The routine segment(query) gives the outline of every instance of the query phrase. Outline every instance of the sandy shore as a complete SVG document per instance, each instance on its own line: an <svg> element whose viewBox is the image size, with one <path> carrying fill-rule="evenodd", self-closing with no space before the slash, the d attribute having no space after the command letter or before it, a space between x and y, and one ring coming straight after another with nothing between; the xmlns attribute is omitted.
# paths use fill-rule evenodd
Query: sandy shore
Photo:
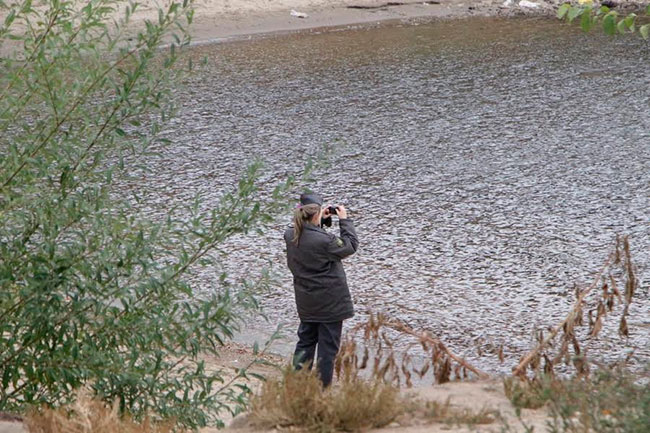
<svg viewBox="0 0 650 433"><path fill-rule="evenodd" d="M196 11L192 32L193 42L198 43L238 39L255 35L281 33L300 31L319 31L357 25L369 25L389 21L412 21L432 19L450 19L477 16L547 15L553 13L560 0L536 0L537 8L521 7L514 3L504 7L504 0L440 0L436 1L408 0L389 2L385 0L347 0L343 1L311 0L261 0L257 1L235 0L198 0L195 4ZM135 18L144 19L149 11L144 10Z"/></svg>
<svg viewBox="0 0 650 433"><path fill-rule="evenodd" d="M246 38L255 35L305 31L312 31L358 25L366 25L389 21L413 21L427 19L448 19L481 16L552 15L561 0L533 0L537 7L523 7L518 4L519 0L403 0L399 1L375 0L194 0L195 12L191 32L194 43L201 43ZM157 20L159 8L167 8L173 0L136 0L138 7L132 17L131 32L141 28L145 20ZM5 52L14 47L11 41L5 40L0 52ZM8 9L0 9L0 22L4 22ZM35 1L34 9L46 9L46 4ZM17 21L12 28L20 30L21 24ZM10 0L6 3L10 6L18 0ZM124 0L123 8L129 3ZM120 11L116 16L122 16Z"/></svg>
<svg viewBox="0 0 650 433"><path fill-rule="evenodd" d="M514 408L506 397L501 380L496 378L491 380L460 382L452 382L441 385L429 386L421 386L414 388L402 388L403 394L422 401L435 401L444 404L448 399L453 408L471 410L475 412L483 408L498 411L506 422L511 426L513 432L524 432L525 430L517 418ZM490 424L468 426L464 425L451 425L444 423L430 423L415 420L392 423L388 428L370 430L375 432L398 433L441 433L451 431L462 433L478 432L495 433L502 431L503 423L498 420ZM249 364L254 358L252 350L245 345L230 343L222 348L219 357L204 357L208 370L223 370L227 379L239 369ZM544 409L536 410L523 409L522 418L527 425L535 427L535 431L545 432L545 424L549 417ZM234 422L224 413L224 422L232 425L224 431L236 433L262 433L262 431L247 427L245 413ZM21 422L0 417L0 433L29 433ZM260 365L252 368L253 371L266 377L277 377L280 373L276 368ZM281 366L288 361L279 356L269 355L266 360ZM254 379L247 384L255 391L259 391L262 383ZM223 431L213 427L201 429L199 433L215 433Z"/></svg>

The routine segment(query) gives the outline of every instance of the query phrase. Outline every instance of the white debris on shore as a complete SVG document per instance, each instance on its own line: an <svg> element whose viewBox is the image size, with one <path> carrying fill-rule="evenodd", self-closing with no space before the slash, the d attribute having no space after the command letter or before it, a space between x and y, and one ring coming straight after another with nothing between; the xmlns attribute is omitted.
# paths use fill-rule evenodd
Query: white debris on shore
<svg viewBox="0 0 650 433"><path fill-rule="evenodd" d="M290 15L294 17L301 18L308 18L308 14L302 12L298 12L298 11L292 9L290 12Z"/></svg>
<svg viewBox="0 0 650 433"><path fill-rule="evenodd" d="M519 5L520 7L536 9L540 7L540 4L525 0L521 0L519 3Z"/></svg>

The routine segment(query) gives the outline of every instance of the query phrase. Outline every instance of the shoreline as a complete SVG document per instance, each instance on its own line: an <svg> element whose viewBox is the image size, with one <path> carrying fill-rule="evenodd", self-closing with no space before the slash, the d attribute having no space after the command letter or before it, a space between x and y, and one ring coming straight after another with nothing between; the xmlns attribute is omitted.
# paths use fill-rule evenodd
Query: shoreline
<svg viewBox="0 0 650 433"><path fill-rule="evenodd" d="M194 10L193 21L190 26L191 46L249 40L256 38L301 33L315 34L386 25L417 25L439 20L459 20L476 17L490 18L535 17L555 17L556 9L564 0L533 0L537 7L525 7L517 5L519 0L407 0L397 1L377 0L194 0L193 6ZM125 30L127 36L134 36L145 27L145 20L157 21L159 8L166 9L173 3L180 0L136 0L138 6ZM0 56L10 56L22 50L19 41L4 40L0 48ZM9 9L0 9L0 23L6 19ZM121 7L113 13L114 18L122 17L125 9ZM42 13L47 8L43 3L33 7ZM173 39L169 34L161 48L166 47ZM19 32L24 29L21 23L13 26Z"/></svg>
<svg viewBox="0 0 650 433"><path fill-rule="evenodd" d="M417 25L439 20L459 20L476 17L489 18L503 18L534 17L556 19L556 9L566 0L404 0L398 1L376 0L193 0L194 15L190 30L191 46L238 41L296 33L306 33L313 34L386 25ZM133 35L142 29L146 20L157 21L159 8L167 9L171 3L180 0L136 0L138 8L132 15L126 33ZM638 9L650 3L648 0L632 0L618 5L617 9L622 13ZM0 47L0 54L4 55L21 48L5 40L6 46ZM1 9L0 21L4 21L9 9ZM122 15L124 11L122 6L115 13L115 18ZM46 5L38 4L33 9L42 10ZM173 39L169 35L166 44Z"/></svg>
<svg viewBox="0 0 650 433"><path fill-rule="evenodd" d="M529 16L542 17L553 17L559 0L538 0L539 8L528 8L515 5L506 6L499 0L468 1L458 0L442 0L433 2L411 1L390 3L404 3L400 5L390 5L384 1L343 1L337 2L296 0L296 7L279 9L261 8L254 10L237 9L233 12L220 11L199 5L196 9L195 18L191 28L191 46L229 42L296 33L309 33L313 34L386 25L410 24L416 25L437 20L450 20L483 17L505 18ZM292 11L307 15L303 18L291 16ZM139 22L150 17L142 15L136 18Z"/></svg>

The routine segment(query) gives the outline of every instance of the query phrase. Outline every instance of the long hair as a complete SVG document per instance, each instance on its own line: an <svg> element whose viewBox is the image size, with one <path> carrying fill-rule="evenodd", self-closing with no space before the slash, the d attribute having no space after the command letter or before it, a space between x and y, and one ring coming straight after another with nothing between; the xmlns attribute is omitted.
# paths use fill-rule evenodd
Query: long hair
<svg viewBox="0 0 650 433"><path fill-rule="evenodd" d="M294 233L292 241L296 245L298 245L301 235L303 231L304 224L309 221L317 214L321 213L321 206L317 204L309 204L307 205L303 205L295 209L294 213L293 220Z"/></svg>

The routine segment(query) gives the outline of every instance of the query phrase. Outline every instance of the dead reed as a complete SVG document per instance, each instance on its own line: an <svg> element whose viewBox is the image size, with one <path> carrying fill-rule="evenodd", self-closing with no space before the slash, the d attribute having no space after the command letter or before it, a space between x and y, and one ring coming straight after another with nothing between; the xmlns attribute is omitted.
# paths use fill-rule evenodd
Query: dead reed
<svg viewBox="0 0 650 433"><path fill-rule="evenodd" d="M148 418L139 423L124 415L120 414L118 404L108 406L100 400L91 398L89 393L80 391L74 404L64 407L55 409L45 408L30 410L24 419L24 423L29 433L170 433L179 430L174 429L175 422L160 423L154 422Z"/></svg>
<svg viewBox="0 0 650 433"><path fill-rule="evenodd" d="M479 378L489 378L488 374L451 352L441 340L425 332L414 330L398 320L390 318L382 313L372 313L367 321L356 326L347 333L342 344L336 364L336 372L338 376L368 369L371 377L395 384L399 386L404 382L406 386L412 387L412 377L417 377L421 380L429 373L435 383L444 383L454 379L465 379L473 375ZM410 351L415 346L421 347L426 355L425 362L420 366L415 366ZM389 334L389 330L396 331L401 341L409 341L405 349L398 353L395 349L394 339Z"/></svg>
<svg viewBox="0 0 650 433"><path fill-rule="evenodd" d="M629 333L627 322L629 307L638 288L637 268L632 261L628 237L617 237L615 246L591 285L583 290L576 288L574 304L564 320L554 327L550 327L547 334L540 330L538 336L538 345L522 358L519 363L513 370L513 375L526 380L528 372L532 373L534 378L542 375L553 376L557 365L561 363L573 368L577 376L588 376L590 368L585 348L587 342L596 339L603 328L605 317L612 313L617 305L623 305L618 324L618 332L621 337L627 337ZM578 333L578 329L586 329L586 332Z"/></svg>

